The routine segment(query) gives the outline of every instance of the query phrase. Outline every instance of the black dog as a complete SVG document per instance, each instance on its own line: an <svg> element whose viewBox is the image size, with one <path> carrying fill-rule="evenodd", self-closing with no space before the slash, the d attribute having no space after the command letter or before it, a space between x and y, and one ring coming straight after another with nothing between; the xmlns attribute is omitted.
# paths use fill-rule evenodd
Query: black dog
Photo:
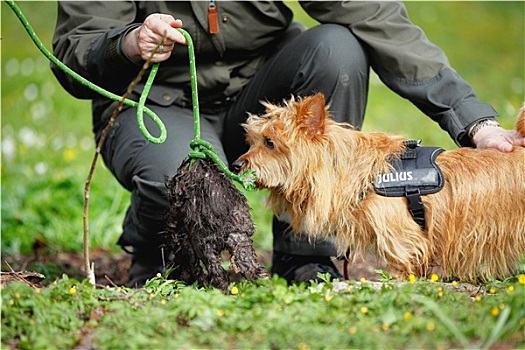
<svg viewBox="0 0 525 350"><path fill-rule="evenodd" d="M248 280L255 280L259 278L268 278L268 274L264 267L258 262L251 237L254 232L254 227L250 214L250 208L245 197L213 162L207 159L186 159L181 165L175 175L166 184L169 191L170 208L166 217L167 229L164 235L165 247L174 257L173 264L175 268L172 277L190 284L197 282L201 285L207 285L226 290L230 282L229 274L221 265L221 256L224 251L229 252L232 270Z"/></svg>

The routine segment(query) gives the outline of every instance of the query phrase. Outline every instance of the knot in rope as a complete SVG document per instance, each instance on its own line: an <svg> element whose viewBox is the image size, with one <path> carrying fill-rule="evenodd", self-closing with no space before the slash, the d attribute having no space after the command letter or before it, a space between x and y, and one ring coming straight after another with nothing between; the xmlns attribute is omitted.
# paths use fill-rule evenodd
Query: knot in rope
<svg viewBox="0 0 525 350"><path fill-rule="evenodd" d="M217 154L212 144L207 141L197 138L190 141L190 147L193 150L189 152L188 157L194 159L203 159L210 158L210 155L215 155Z"/></svg>
<svg viewBox="0 0 525 350"><path fill-rule="evenodd" d="M188 157L192 159L210 159L217 164L220 170L227 176L232 180L236 181L242 185L246 190L253 190L255 187L255 172L247 170L243 173L239 175L235 174L229 170L225 164L218 156L213 146L210 142L203 140L199 138L196 138L190 141L190 146L193 150L189 152Z"/></svg>

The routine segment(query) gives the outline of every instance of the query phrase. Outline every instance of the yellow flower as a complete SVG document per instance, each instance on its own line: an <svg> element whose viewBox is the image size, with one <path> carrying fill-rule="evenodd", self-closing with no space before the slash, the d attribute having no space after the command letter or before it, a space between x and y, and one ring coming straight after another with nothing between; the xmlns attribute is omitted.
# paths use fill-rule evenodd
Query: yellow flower
<svg viewBox="0 0 525 350"><path fill-rule="evenodd" d="M457 281L453 280L455 281L452 281L452 286L455 286L453 287L457 286Z"/></svg>
<svg viewBox="0 0 525 350"><path fill-rule="evenodd" d="M435 330L435 324L433 322L429 322L426 327L427 331L431 332Z"/></svg>
<svg viewBox="0 0 525 350"><path fill-rule="evenodd" d="M77 152L75 149L71 148L65 148L63 152L63 158L67 161L65 162L70 162L76 158L77 156Z"/></svg>
<svg viewBox="0 0 525 350"><path fill-rule="evenodd" d="M352 335L356 334L357 330L358 329L354 326L353 326L348 329L348 333Z"/></svg>
<svg viewBox="0 0 525 350"><path fill-rule="evenodd" d="M480 300L481 302L481 296L480 295L476 295L475 298L475 300L479 302Z"/></svg>
<svg viewBox="0 0 525 350"><path fill-rule="evenodd" d="M162 305L165 305L166 304L166 300L164 299L162 299L161 302Z"/></svg>
<svg viewBox="0 0 525 350"><path fill-rule="evenodd" d="M495 294L496 292L495 288L490 288L489 293L491 294Z"/></svg>
<svg viewBox="0 0 525 350"><path fill-rule="evenodd" d="M36 294L40 294L41 290L38 288L36 288L35 291Z"/></svg>
<svg viewBox="0 0 525 350"><path fill-rule="evenodd" d="M492 316L498 316L499 312L499 309L496 307L495 307L491 309L491 312Z"/></svg>
<svg viewBox="0 0 525 350"><path fill-rule="evenodd" d="M223 317L225 315L225 311L221 309L217 310L217 316L219 317Z"/></svg>
<svg viewBox="0 0 525 350"><path fill-rule="evenodd" d="M405 312L404 315L404 320L407 321L411 319L412 315L410 312Z"/></svg>
<svg viewBox="0 0 525 350"><path fill-rule="evenodd" d="M437 282L439 279L438 275L434 273L431 275L431 277L430 281L433 282Z"/></svg>
<svg viewBox="0 0 525 350"><path fill-rule="evenodd" d="M330 295L326 295L325 298L324 298L326 302L330 302L332 298Z"/></svg>
<svg viewBox="0 0 525 350"><path fill-rule="evenodd" d="M162 276L160 272L156 274L157 279L158 278L161 278Z"/></svg>
<svg viewBox="0 0 525 350"><path fill-rule="evenodd" d="M22 145L21 145L17 148L19 148L19 153L23 155L27 154L28 150L26 146Z"/></svg>
<svg viewBox="0 0 525 350"><path fill-rule="evenodd" d="M409 277L409 283L414 284L416 280L416 278L414 274L410 274Z"/></svg>
<svg viewBox="0 0 525 350"><path fill-rule="evenodd" d="M509 293L512 293L514 290L514 285L513 287L512 285L507 288L507 289Z"/></svg>
<svg viewBox="0 0 525 350"><path fill-rule="evenodd" d="M521 274L518 276L518 280L519 284L521 284L525 285L525 274Z"/></svg>
<svg viewBox="0 0 525 350"><path fill-rule="evenodd" d="M298 350L309 350L310 348L307 344L303 343L299 343L301 344L298 344Z"/></svg>
<svg viewBox="0 0 525 350"><path fill-rule="evenodd" d="M233 295L237 295L239 292L238 288L235 286L233 286L230 291L231 294Z"/></svg>
<svg viewBox="0 0 525 350"><path fill-rule="evenodd" d="M76 294L77 291L75 287L71 287L69 290L69 293L72 295Z"/></svg>
<svg viewBox="0 0 525 350"><path fill-rule="evenodd" d="M15 296L16 299L20 299L20 294L18 293L16 293Z"/></svg>
<svg viewBox="0 0 525 350"><path fill-rule="evenodd" d="M367 314L368 312L368 308L364 306L363 305L360 310L362 314Z"/></svg>
<svg viewBox="0 0 525 350"><path fill-rule="evenodd" d="M366 280L363 276L362 278L361 276L360 281L362 283L366 282Z"/></svg>
<svg viewBox="0 0 525 350"><path fill-rule="evenodd" d="M389 329L389 325L387 324L383 324L382 327L383 331L388 331Z"/></svg>

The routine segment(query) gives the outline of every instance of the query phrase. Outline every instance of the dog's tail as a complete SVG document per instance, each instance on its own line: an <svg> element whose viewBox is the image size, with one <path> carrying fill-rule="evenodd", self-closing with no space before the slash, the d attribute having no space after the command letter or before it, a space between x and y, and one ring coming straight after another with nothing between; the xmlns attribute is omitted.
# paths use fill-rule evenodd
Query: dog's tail
<svg viewBox="0 0 525 350"><path fill-rule="evenodd" d="M521 135L525 137L525 101L518 115L518 117L516 123L516 129Z"/></svg>

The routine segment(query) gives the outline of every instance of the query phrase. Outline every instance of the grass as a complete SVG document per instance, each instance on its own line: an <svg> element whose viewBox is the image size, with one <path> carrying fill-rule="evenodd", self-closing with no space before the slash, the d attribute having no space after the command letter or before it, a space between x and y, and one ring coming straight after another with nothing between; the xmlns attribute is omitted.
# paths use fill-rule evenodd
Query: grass
<svg viewBox="0 0 525 350"><path fill-rule="evenodd" d="M424 281L402 284L386 281L379 290L370 282L352 282L342 287L337 283L318 283L289 286L281 279L233 284L226 296L217 290L204 290L159 277L151 280L142 291L122 288L95 288L89 284L64 277L45 289L35 289L18 282L10 284L2 293L2 310L2 345L24 349L55 348L70 348L76 346L101 346L113 349L229 348L300 349L387 348L488 348L496 344L502 348L518 348L524 339L525 308L523 296L525 292L525 275L521 275L519 283L516 279L492 286L487 294L471 298L467 293L459 293L439 283Z"/></svg>
<svg viewBox="0 0 525 350"><path fill-rule="evenodd" d="M70 348L79 342L111 348L377 348L434 348L499 346L503 348L525 347L524 277L488 283L486 288L495 293L480 293L480 300L428 281L402 285L389 281L379 291L366 282L363 287L351 281L349 290L338 291L331 283L288 287L280 280L235 284L238 294L224 295L215 290L205 290L157 278L144 290L134 291L121 288L98 289L64 276L40 291L15 282L2 290L2 348ZM74 99L61 88L50 71L48 63L34 46L7 5L1 2L2 55L1 59L2 117L1 251L4 262L18 254L32 254L35 242L43 243L49 253L55 254L61 251L80 251L82 246L82 191L94 150L89 102ZM429 38L445 50L456 70L474 86L481 100L490 103L502 114L501 123L509 129L524 98L524 2L407 2L412 20L424 28ZM409 103L387 89L373 75L364 130L382 130L424 140L424 144L455 148L447 134ZM92 185L90 215L92 247L117 251L116 244L129 197L100 161ZM52 2L20 2L20 6L37 33L49 49L56 15L56 4ZM255 243L258 250L271 250L271 215L264 207L264 192L247 193L257 228Z"/></svg>

